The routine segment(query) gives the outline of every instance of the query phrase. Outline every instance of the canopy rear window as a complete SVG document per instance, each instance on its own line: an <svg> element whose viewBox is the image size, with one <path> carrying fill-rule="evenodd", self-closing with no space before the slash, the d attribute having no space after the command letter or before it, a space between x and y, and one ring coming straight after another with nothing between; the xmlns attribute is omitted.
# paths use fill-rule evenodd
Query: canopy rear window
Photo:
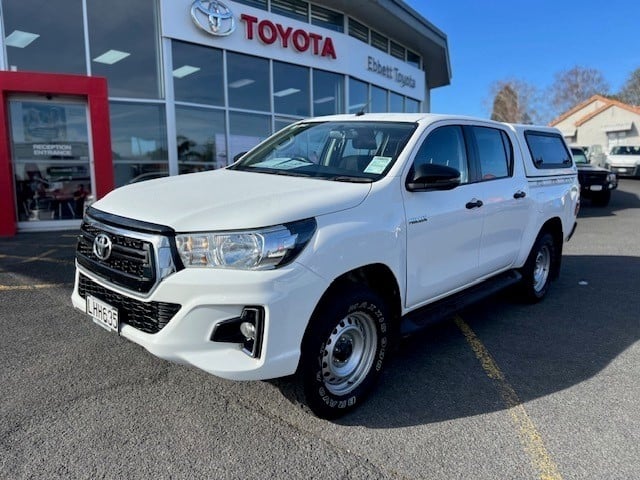
<svg viewBox="0 0 640 480"><path fill-rule="evenodd" d="M526 141L535 167L539 169L564 168L568 167L572 165L572 157L565 144L561 135L550 132L534 131L527 131L525 134Z"/></svg>

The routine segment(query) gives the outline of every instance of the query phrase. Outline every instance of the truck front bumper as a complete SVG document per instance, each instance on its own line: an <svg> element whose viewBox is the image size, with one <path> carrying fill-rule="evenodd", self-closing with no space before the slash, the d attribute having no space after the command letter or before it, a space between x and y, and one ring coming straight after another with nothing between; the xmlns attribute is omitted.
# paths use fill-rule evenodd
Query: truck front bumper
<svg viewBox="0 0 640 480"><path fill-rule="evenodd" d="M98 292L108 291L110 297L124 300L134 308L147 306L157 302L163 304L176 304L177 312L157 333L147 333L124 322L119 324L119 334L143 347L154 355L170 361L192 365L215 375L232 380L257 380L280 377L294 373L299 362L301 340L314 309L329 283L301 265L294 263L280 269L265 271L243 271L200 268L187 268L166 278L147 296L141 297L110 284L100 277L77 265L72 301L75 308L86 313L86 299L79 293L79 281L81 275L98 286ZM215 328L220 324L240 317L246 307L260 307L264 312L260 353L256 359L244 350L241 343L213 341L212 336ZM97 293L95 296L104 302L109 302Z"/></svg>
<svg viewBox="0 0 640 480"><path fill-rule="evenodd" d="M640 165L609 165L610 170L615 173L620 177L636 177L640 176Z"/></svg>

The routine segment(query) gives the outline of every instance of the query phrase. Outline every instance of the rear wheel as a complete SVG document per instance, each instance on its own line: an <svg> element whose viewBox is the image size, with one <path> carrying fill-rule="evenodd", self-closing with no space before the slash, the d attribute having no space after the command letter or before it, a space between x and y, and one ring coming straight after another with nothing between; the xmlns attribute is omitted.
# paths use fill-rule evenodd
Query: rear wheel
<svg viewBox="0 0 640 480"><path fill-rule="evenodd" d="M541 232L537 239L521 272L523 277L521 285L521 291L526 301L535 302L539 301L546 295L552 279L552 270L556 262L557 251L553 237L549 232Z"/></svg>
<svg viewBox="0 0 640 480"><path fill-rule="evenodd" d="M370 290L356 286L345 292L335 292L325 299L312 318L303 341L299 371L303 387L306 404L320 418L337 418L361 404L375 384L379 373L382 369L388 346L388 307L380 297Z"/></svg>

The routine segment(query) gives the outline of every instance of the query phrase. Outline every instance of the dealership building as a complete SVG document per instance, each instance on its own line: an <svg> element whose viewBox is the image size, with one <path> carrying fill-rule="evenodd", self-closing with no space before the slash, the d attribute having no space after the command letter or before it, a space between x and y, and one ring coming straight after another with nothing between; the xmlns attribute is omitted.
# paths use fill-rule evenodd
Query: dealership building
<svg viewBox="0 0 640 480"><path fill-rule="evenodd" d="M232 163L237 156L282 127L303 118L338 113L377 112L430 112L430 90L450 84L451 74L446 35L401 0L377 0L353 2L345 0L247 0L243 1L173 0L19 0L0 0L0 114L4 127L0 131L0 236L29 231L78 227L85 202L120 186L159 177L219 168Z"/></svg>

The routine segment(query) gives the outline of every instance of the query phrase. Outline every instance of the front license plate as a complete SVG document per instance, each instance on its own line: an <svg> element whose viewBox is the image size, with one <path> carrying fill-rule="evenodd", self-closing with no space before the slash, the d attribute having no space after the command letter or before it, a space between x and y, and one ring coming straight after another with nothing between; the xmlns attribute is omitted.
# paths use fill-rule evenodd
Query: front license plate
<svg viewBox="0 0 640 480"><path fill-rule="evenodd" d="M600 191L604 188L600 185L592 185L590 188L591 191Z"/></svg>
<svg viewBox="0 0 640 480"><path fill-rule="evenodd" d="M110 331L118 332L119 321L118 316L118 310L110 305L92 296L86 296L86 313L90 315L94 322Z"/></svg>
<svg viewBox="0 0 640 480"><path fill-rule="evenodd" d="M624 173L628 171L627 170L626 168L618 168L617 171L620 172Z"/></svg>

